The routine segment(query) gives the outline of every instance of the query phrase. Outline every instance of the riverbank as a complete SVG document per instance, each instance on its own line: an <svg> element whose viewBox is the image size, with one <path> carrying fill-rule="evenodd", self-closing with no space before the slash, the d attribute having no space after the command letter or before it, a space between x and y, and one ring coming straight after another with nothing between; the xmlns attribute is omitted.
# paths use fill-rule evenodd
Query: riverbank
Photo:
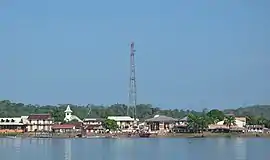
<svg viewBox="0 0 270 160"><path fill-rule="evenodd" d="M219 133L205 132L203 133L176 133L156 134L152 134L151 133L150 138L217 138L224 137L228 138L239 137L247 138L256 137L270 138L270 134L262 133ZM140 138L140 136L136 134L134 135L129 135L124 133L110 134L93 134L86 136L81 136L83 137L78 136L78 133L74 133L50 134L46 135L30 133L4 133L0 134L0 138L11 137L31 138Z"/></svg>
<svg viewBox="0 0 270 160"><path fill-rule="evenodd" d="M157 135L154 137L162 137L179 138L211 138L228 137L226 138L235 137L248 137L246 138L253 137L261 137L270 138L270 134L262 133L219 133L205 132L203 133L169 133L165 135Z"/></svg>

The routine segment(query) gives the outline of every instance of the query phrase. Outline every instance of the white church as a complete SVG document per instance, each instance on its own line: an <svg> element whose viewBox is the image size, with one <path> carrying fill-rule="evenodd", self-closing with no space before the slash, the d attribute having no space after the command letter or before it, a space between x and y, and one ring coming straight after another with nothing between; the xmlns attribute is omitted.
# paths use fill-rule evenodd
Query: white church
<svg viewBox="0 0 270 160"><path fill-rule="evenodd" d="M65 112L65 116L64 120L65 122L69 122L73 120L77 120L79 122L84 122L82 120L75 115L72 115L72 111L73 112L70 108L70 105L68 105L65 111L63 112Z"/></svg>

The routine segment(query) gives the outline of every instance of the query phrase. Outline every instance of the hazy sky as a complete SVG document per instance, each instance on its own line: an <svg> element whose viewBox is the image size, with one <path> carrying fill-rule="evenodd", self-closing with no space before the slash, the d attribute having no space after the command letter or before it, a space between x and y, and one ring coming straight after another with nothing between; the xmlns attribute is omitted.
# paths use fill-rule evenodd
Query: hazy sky
<svg viewBox="0 0 270 160"><path fill-rule="evenodd" d="M175 108L184 109L188 108L200 110L205 107L212 108L231 108L246 104L270 103L270 9L270 0L211 0L207 1L197 0L138 0L134 1L126 0L82 0L78 1L70 0L0 0L0 99L7 99L19 102L37 104L56 104L63 103L86 104L101 104L128 103L129 65L129 45L131 41L135 42L136 52L138 103L150 103L161 108Z"/></svg>

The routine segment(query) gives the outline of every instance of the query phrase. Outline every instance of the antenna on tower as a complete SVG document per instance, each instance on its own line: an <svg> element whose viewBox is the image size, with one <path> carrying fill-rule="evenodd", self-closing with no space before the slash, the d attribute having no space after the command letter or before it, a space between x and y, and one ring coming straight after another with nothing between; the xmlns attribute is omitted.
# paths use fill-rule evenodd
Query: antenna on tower
<svg viewBox="0 0 270 160"><path fill-rule="evenodd" d="M136 119L136 113L137 97L136 81L135 66L135 59L134 55L135 51L134 46L134 42L132 42L130 46L130 72L129 89L129 105L127 111L127 115L129 115L129 108L132 108L133 110L133 117L135 121Z"/></svg>

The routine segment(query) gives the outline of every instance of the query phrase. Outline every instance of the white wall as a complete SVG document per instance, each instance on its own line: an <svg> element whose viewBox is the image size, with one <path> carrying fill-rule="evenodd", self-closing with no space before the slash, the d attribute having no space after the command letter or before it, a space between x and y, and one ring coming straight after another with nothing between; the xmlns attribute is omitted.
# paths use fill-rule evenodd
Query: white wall
<svg viewBox="0 0 270 160"><path fill-rule="evenodd" d="M46 131L51 131L52 129L51 130L51 125L53 124L52 120L30 120L28 121L27 130L30 132L32 132L36 130L37 129L39 131L43 130Z"/></svg>
<svg viewBox="0 0 270 160"><path fill-rule="evenodd" d="M240 127L245 127L246 124L247 123L239 120L235 120L235 126ZM224 121L221 121L216 124L218 125L224 125ZM233 125L233 124L232 123L232 125Z"/></svg>

